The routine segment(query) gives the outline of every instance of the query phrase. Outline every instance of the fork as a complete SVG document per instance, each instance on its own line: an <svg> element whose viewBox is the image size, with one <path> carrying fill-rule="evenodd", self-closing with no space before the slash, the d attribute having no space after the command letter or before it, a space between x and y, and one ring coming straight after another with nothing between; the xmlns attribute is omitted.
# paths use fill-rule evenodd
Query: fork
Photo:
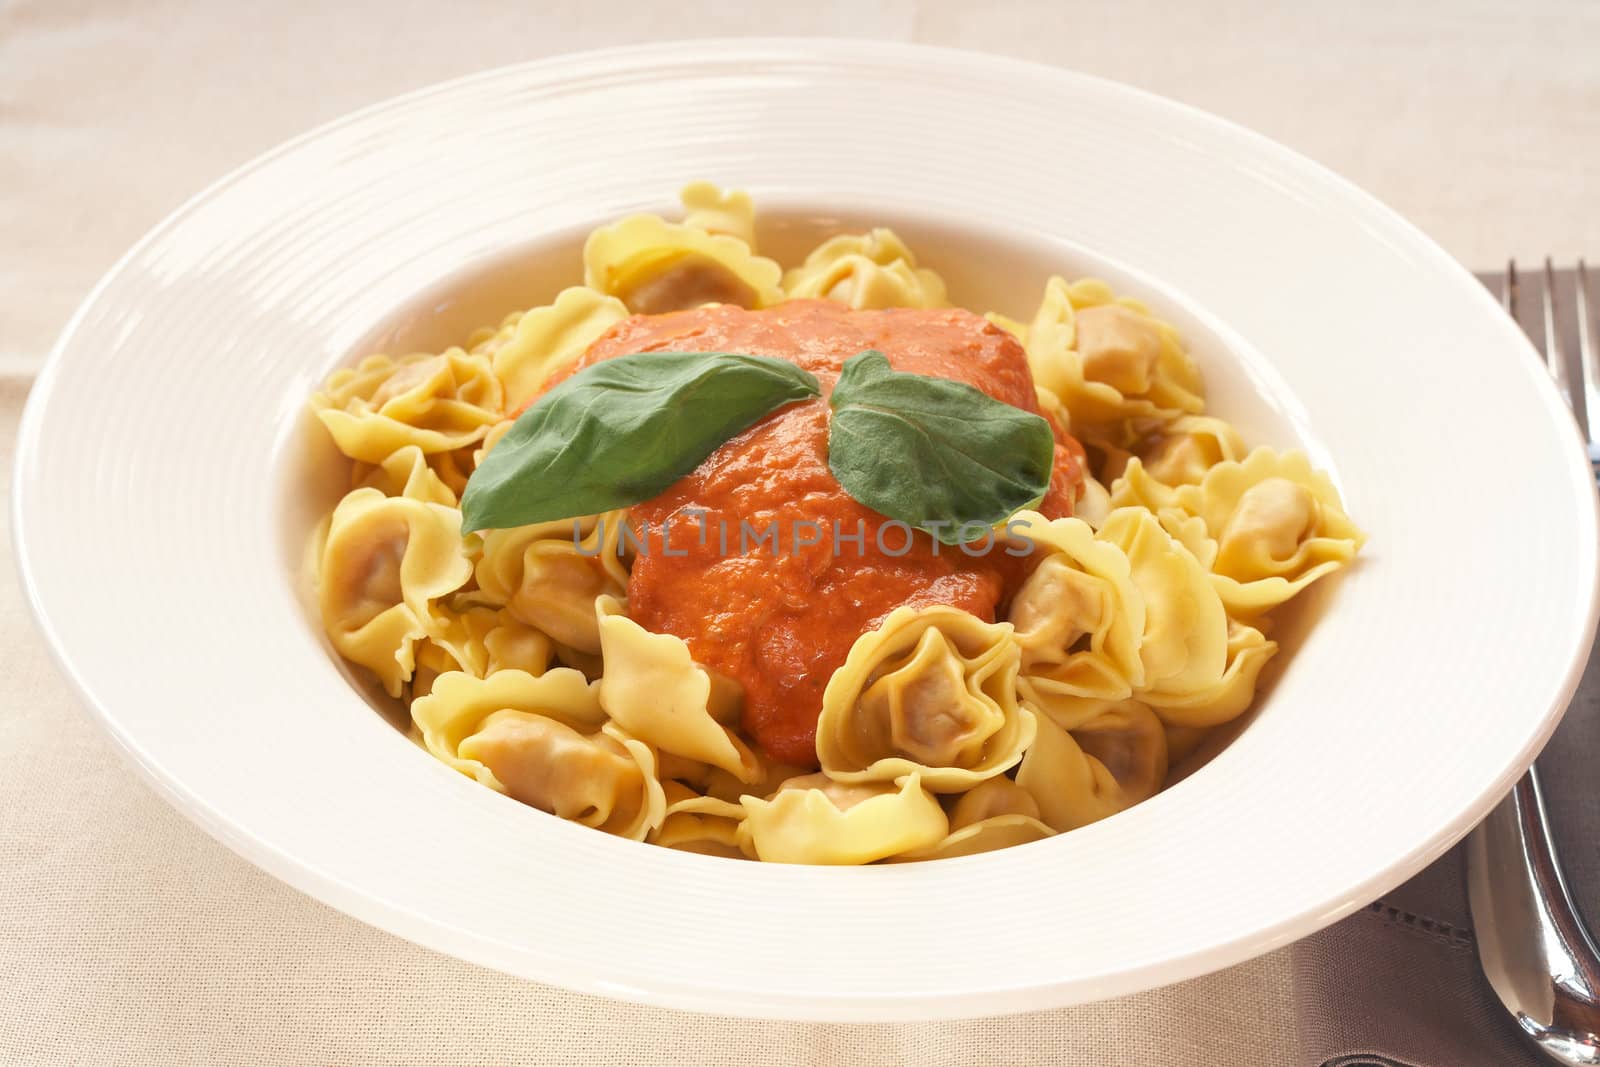
<svg viewBox="0 0 1600 1067"><path fill-rule="evenodd" d="M1469 838L1466 852L1469 905L1482 969L1497 995L1524 1033L1555 1063L1600 1066L1600 955L1570 896L1552 839L1537 769L1534 765ZM1591 461L1600 472L1600 346L1592 313L1588 271L1582 259L1578 263L1574 301L1578 323L1578 379L1562 340L1562 321L1551 260L1543 264L1543 360L1583 431ZM1516 319L1521 285L1514 260L1508 263L1500 294L1505 309Z"/></svg>

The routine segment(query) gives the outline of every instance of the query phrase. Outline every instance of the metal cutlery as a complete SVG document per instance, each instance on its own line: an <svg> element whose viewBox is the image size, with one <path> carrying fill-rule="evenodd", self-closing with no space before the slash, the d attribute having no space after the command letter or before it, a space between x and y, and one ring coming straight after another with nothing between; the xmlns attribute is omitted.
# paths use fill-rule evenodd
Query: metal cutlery
<svg viewBox="0 0 1600 1067"><path fill-rule="evenodd" d="M1480 963L1492 987L1523 1032L1555 1063L1600 1066L1600 955L1570 895L1552 839L1536 765L1471 835L1467 844L1467 889ZM1572 306L1577 318L1577 367L1563 339L1566 304L1559 298L1557 273L1547 257L1543 267L1542 301L1532 324L1519 318L1537 344L1541 338L1544 360L1584 434L1592 463L1600 470L1600 348L1594 314L1600 300L1591 289L1587 268L1581 260L1575 273ZM1500 286L1501 301L1513 317L1530 312L1513 260Z"/></svg>

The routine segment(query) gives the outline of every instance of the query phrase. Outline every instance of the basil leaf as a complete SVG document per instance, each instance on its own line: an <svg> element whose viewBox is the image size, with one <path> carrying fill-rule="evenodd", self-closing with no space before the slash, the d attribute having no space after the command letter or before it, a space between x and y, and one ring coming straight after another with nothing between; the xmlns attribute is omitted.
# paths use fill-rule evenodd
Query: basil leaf
<svg viewBox="0 0 1600 1067"><path fill-rule="evenodd" d="M649 352L608 359L589 366L556 385L523 413L473 472L462 496L463 532L577 517L641 502L656 495L696 467L719 446L772 411L788 403L820 395L817 379L792 363L767 357L721 352Z"/></svg>
<svg viewBox="0 0 1600 1067"><path fill-rule="evenodd" d="M852 497L884 515L929 532L944 544L963 544L962 524L993 526L1022 508L1037 506L1048 488L1054 461L1055 438L1045 418L997 400L971 385L893 370L882 352L867 350L848 360L829 400L833 410L829 441L829 466L836 479Z"/></svg>

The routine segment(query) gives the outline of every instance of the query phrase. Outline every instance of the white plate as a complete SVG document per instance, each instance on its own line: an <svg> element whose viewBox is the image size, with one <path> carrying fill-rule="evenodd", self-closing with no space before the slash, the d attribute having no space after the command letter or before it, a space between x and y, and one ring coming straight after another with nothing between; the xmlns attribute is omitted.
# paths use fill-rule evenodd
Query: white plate
<svg viewBox="0 0 1600 1067"><path fill-rule="evenodd" d="M1439 855L1486 811L1544 743L1574 685L1595 624L1596 502L1573 426L1529 346L1476 281L1415 229L1334 175L1262 138L1174 103L1072 73L991 57L875 43L747 41L675 44L589 54L493 72L413 94L313 132L224 179L185 206L118 263L71 322L32 394L15 472L16 540L27 591L62 665L114 736L172 802L237 851L317 898L419 943L521 975L608 995L721 1012L855 1021L1001 1013L1108 996L1200 974L1285 943L1356 909ZM320 376L377 336L423 338L460 319L489 318L548 294L555 267L532 250L572 249L573 234L627 210L667 206L678 185L699 176L745 187L778 213L770 237L797 240L827 214L904 224L964 297L1030 305L1048 266L1106 272L1178 319L1194 339L1218 408L1260 439L1298 438L1333 470L1370 542L1357 567L1312 598L1316 625L1241 738L1193 776L1132 811L1063 837L983 857L889 868L813 869L709 859L614 839L514 804L426 757L357 696L309 623L292 581L309 505L301 411Z"/></svg>

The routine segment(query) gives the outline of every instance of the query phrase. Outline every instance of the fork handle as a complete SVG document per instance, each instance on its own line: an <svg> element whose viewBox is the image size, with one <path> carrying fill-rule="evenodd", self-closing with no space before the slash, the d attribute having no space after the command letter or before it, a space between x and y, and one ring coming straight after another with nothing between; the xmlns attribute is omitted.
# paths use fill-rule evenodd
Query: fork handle
<svg viewBox="0 0 1600 1067"><path fill-rule="evenodd" d="M1600 1064L1600 958L1568 891L1550 832L1536 766L1531 769L1473 833L1467 847L1469 897L1475 934L1480 943L1480 959L1500 961L1496 967L1484 967L1490 982L1529 1036L1559 1063Z"/></svg>

